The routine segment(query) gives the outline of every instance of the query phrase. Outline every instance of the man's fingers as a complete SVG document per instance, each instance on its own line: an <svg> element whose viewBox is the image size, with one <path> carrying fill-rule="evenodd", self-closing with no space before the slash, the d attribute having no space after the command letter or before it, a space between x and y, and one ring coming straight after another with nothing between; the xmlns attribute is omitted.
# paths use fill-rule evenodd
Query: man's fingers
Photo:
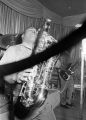
<svg viewBox="0 0 86 120"><path fill-rule="evenodd" d="M31 74L29 73L23 73L22 75L23 77L27 77Z"/></svg>

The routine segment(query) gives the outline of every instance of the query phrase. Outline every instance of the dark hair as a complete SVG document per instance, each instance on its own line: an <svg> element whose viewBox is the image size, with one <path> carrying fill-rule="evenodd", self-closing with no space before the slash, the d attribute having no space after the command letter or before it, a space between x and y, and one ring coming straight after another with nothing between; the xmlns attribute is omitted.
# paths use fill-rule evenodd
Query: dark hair
<svg viewBox="0 0 86 120"><path fill-rule="evenodd" d="M20 35L19 33L15 39L16 44L21 44L22 42L22 32Z"/></svg>
<svg viewBox="0 0 86 120"><path fill-rule="evenodd" d="M4 35L0 33L0 37Z"/></svg>

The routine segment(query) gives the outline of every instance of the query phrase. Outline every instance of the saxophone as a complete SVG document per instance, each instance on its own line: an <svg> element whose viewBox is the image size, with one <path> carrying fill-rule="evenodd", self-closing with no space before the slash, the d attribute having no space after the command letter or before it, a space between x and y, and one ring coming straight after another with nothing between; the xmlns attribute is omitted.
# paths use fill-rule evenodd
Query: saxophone
<svg viewBox="0 0 86 120"><path fill-rule="evenodd" d="M33 67L31 73L28 74L27 78L27 82L24 82L23 86L22 84L22 88L20 92L19 97L21 98L20 101L20 103L21 101L23 105L28 108L32 105L34 104L38 104L40 107L44 102L45 100L47 95L45 94L49 93L47 91L49 86L48 82L51 78L51 74L53 70L56 60L57 62L57 57L55 56L51 58L46 61L45 61L41 64L37 65ZM41 44L43 45L39 48L38 46L37 52L40 51L41 51L45 49L50 45L47 45L56 42L56 41L53 37L49 35L45 32L44 32L42 37L40 41L43 40L45 40L43 41L45 45ZM27 72L27 71L28 70L24 71ZM40 42L39 45L40 47ZM47 40L47 43L46 41ZM45 43L46 42L46 45Z"/></svg>
<svg viewBox="0 0 86 120"><path fill-rule="evenodd" d="M54 67L56 60L57 62L57 57L55 56L51 58L46 61L43 61L45 62L38 64L40 65L36 65L32 68L30 69L32 69L30 73L28 73L27 80L27 82L24 82L22 86L21 90L19 94L19 98L18 96L19 100L18 104L19 106L19 103L21 103L20 108L18 108L18 113L20 109L21 111L21 106L23 105L25 107L24 112L27 109L28 110L32 109L30 108L35 106L37 107L41 107L45 101L48 93L49 84L48 84L49 82L48 81L50 80L52 71ZM47 33L49 32L43 31L42 35L38 43L37 48L35 51L35 53L36 53L40 52L44 50L48 47L54 43L58 42L56 41L58 40L55 40L52 36ZM15 108L16 114L17 112L17 111ZM27 72L27 70L23 71L26 72ZM16 108L18 107L17 105L16 104Z"/></svg>

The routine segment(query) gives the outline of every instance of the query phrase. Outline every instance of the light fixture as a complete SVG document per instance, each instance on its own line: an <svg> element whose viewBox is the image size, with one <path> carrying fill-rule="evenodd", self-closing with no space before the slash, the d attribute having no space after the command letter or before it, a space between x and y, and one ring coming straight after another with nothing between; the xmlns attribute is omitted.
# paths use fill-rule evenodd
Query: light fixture
<svg viewBox="0 0 86 120"><path fill-rule="evenodd" d="M75 27L78 28L82 26L82 24L76 24Z"/></svg>

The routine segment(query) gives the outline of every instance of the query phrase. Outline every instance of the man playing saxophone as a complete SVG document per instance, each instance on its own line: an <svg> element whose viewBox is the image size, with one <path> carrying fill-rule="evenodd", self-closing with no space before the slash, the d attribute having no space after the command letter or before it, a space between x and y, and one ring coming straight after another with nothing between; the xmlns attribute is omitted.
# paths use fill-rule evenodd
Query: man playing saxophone
<svg viewBox="0 0 86 120"><path fill-rule="evenodd" d="M5 53L0 62L1 65L4 64L15 62L23 59L29 57L32 53L32 49L33 51L35 41L37 37L37 33L38 33L36 29L31 27L31 28L26 29L24 33L22 35L22 42L21 44L12 46L7 49ZM44 120L54 120L56 119L54 114L53 109L55 108L55 104L59 103L60 99L59 101L60 96L56 94L58 93L56 92L52 93L51 95L51 93L46 96L46 100L44 104L40 108L36 110L36 114L34 116L34 112L29 118L29 114L25 120L34 120L32 119L37 120L37 119ZM18 84L24 83L24 85L26 84L28 80L27 78L30 77L30 73L37 73L37 71L34 72L32 68L29 68L29 69L22 71L18 73L12 74L4 77L5 81L6 81L11 84L14 84L16 81L17 83ZM9 112L7 108L5 115L6 117L7 118L3 119L4 114L1 114L2 119L5 120L9 120L9 116L8 118ZM30 83L30 87L32 88L34 80L31 77L31 81L30 81L29 81L28 84L29 85L29 82L31 82ZM35 67L34 65L35 69L36 71L37 69L36 65ZM51 98L55 97L55 100L51 99ZM8 102L8 99L6 98L6 102ZM34 75L33 77L36 75L32 74ZM15 119L18 120L18 118ZM20 93L22 93L21 91ZM7 96L3 96L5 97ZM20 115L21 117L21 114Z"/></svg>

